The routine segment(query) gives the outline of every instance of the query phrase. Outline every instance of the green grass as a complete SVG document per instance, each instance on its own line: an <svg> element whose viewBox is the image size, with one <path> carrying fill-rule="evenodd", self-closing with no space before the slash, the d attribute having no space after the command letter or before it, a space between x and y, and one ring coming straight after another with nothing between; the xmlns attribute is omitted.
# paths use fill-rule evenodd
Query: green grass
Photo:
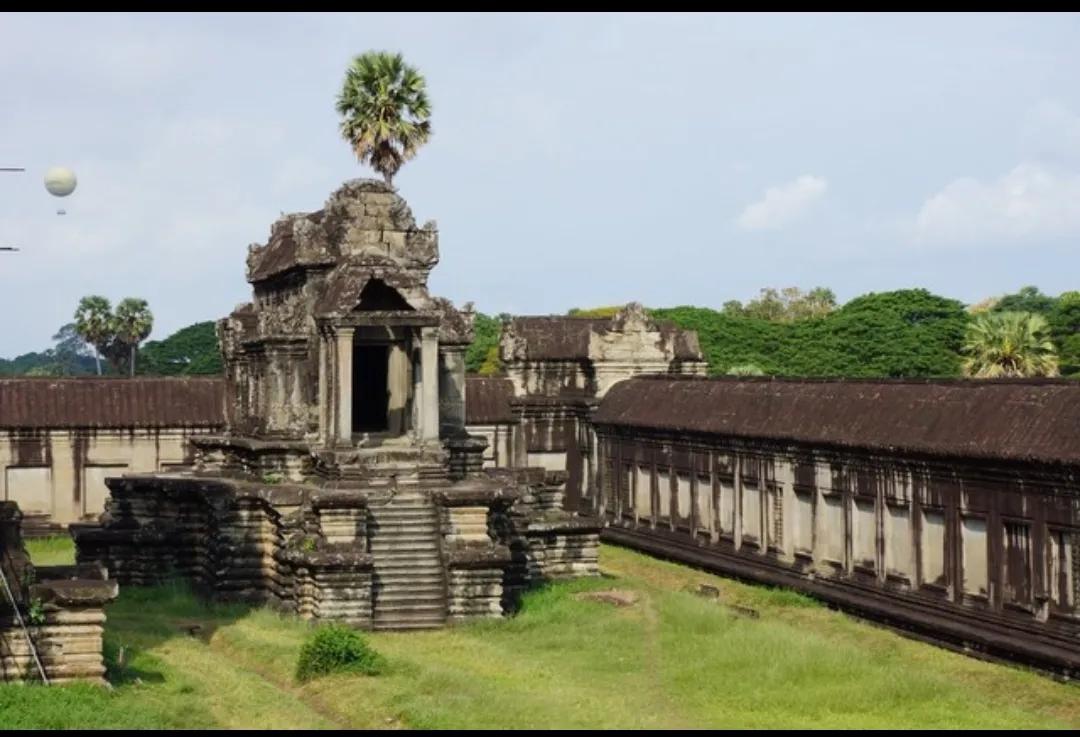
<svg viewBox="0 0 1080 737"><path fill-rule="evenodd" d="M604 728L875 727L1016 728L1080 726L1080 690L1017 668L986 663L926 645L831 611L789 591L744 585L605 545L601 560L606 577L552 586L529 594L518 617L418 633L371 633L366 638L387 663L381 676L333 675L301 685L294 678L298 655L312 628L301 621L259 609L200 603L179 584L151 589L126 588L109 611L107 645L114 688L0 686L0 720L4 727L97 727ZM623 608L575 598L575 592L612 588L636 591L638 603ZM685 591L704 582L721 590L718 602ZM728 603L757 609L759 618L743 616ZM115 663L121 646L125 652L123 668Z"/></svg>
<svg viewBox="0 0 1080 737"><path fill-rule="evenodd" d="M50 536L50 537L31 539L25 541L27 549L35 566L73 565L75 561L73 540L68 536Z"/></svg>

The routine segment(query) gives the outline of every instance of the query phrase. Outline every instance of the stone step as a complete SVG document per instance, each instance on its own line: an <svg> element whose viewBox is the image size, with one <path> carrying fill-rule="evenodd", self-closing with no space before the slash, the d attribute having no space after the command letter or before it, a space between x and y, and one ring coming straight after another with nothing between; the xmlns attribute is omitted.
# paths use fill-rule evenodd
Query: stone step
<svg viewBox="0 0 1080 737"><path fill-rule="evenodd" d="M420 540L412 541L398 541L377 543L373 542L370 548L370 553L374 555L377 563L380 558L419 555L419 556L441 558L437 543Z"/></svg>
<svg viewBox="0 0 1080 737"><path fill-rule="evenodd" d="M431 576L442 575L443 571L441 564L431 561L423 563L392 561L388 561L381 565L377 563L374 568L375 573L382 576Z"/></svg>
<svg viewBox="0 0 1080 737"><path fill-rule="evenodd" d="M376 560L373 566L375 573L384 576L444 576L444 568L441 560L434 556L423 560L387 559Z"/></svg>
<svg viewBox="0 0 1080 737"><path fill-rule="evenodd" d="M424 525L437 529L441 527L440 521L437 516L433 514L429 515L411 514L391 515L387 514L371 520L374 526L379 526Z"/></svg>
<svg viewBox="0 0 1080 737"><path fill-rule="evenodd" d="M375 566L374 573L379 578L395 580L400 579L407 579L412 580L416 578L426 579L444 576L441 566L435 565L415 565L409 564L405 565Z"/></svg>
<svg viewBox="0 0 1080 737"><path fill-rule="evenodd" d="M434 563L419 564L409 563L402 564L400 563L391 563L388 565L375 565L374 572L380 576L410 577L417 576L442 576L442 566Z"/></svg>
<svg viewBox="0 0 1080 737"><path fill-rule="evenodd" d="M376 621L373 629L390 631L395 630L417 630L438 629L444 626L446 622L445 617L435 620L403 621L386 621L388 622Z"/></svg>
<svg viewBox="0 0 1080 737"><path fill-rule="evenodd" d="M425 572L412 575L393 574L385 579L380 573L376 572L373 584L382 591L391 589L400 590L414 590L444 589L445 585L443 579L432 572Z"/></svg>
<svg viewBox="0 0 1080 737"><path fill-rule="evenodd" d="M380 602L376 600L374 615L376 621L390 618L413 619L426 619L445 618L447 611L446 605L444 601L435 602L399 601Z"/></svg>
<svg viewBox="0 0 1080 737"><path fill-rule="evenodd" d="M387 575L381 575L376 573L375 585L381 587L385 590L414 587L418 590L425 590L430 587L437 588L442 591L444 586L444 582L441 574L427 574L399 575L395 574Z"/></svg>
<svg viewBox="0 0 1080 737"><path fill-rule="evenodd" d="M373 502L369 508L376 513L387 510L399 508L424 509L435 509L436 505L426 498L420 497L404 497L398 496L387 502Z"/></svg>
<svg viewBox="0 0 1080 737"><path fill-rule="evenodd" d="M437 514L417 511L417 512L406 511L392 514L389 513L382 515L372 517L372 522L374 526L378 526L396 524L423 524L432 526L434 528L440 527L440 521Z"/></svg>
<svg viewBox="0 0 1080 737"><path fill-rule="evenodd" d="M378 522L392 522L396 520L401 520L405 521L414 520L425 520L438 521L438 512L431 509L424 509L420 507L409 507L404 509L396 509L372 514L372 519Z"/></svg>
<svg viewBox="0 0 1080 737"><path fill-rule="evenodd" d="M433 614L435 615L417 616L396 616L380 618L375 618L374 623L375 629L415 629L441 627L447 622L447 616L442 614Z"/></svg>
<svg viewBox="0 0 1080 737"><path fill-rule="evenodd" d="M378 550L407 550L411 548L420 546L434 550L438 550L438 539L433 535L406 536L402 535L380 535L370 540L370 548L374 552Z"/></svg>
<svg viewBox="0 0 1080 737"><path fill-rule="evenodd" d="M443 562L434 554L427 557L409 559L399 558L391 558L375 559L375 573L399 573L403 574L414 573L430 573L441 572L443 568Z"/></svg>
<svg viewBox="0 0 1080 737"><path fill-rule="evenodd" d="M441 609L445 607L446 593L440 589L432 590L387 590L377 591L375 599L375 605L378 610L385 610L386 605L395 604L412 604Z"/></svg>
<svg viewBox="0 0 1080 737"><path fill-rule="evenodd" d="M377 535L389 535L404 534L412 532L419 532L432 536L441 536L441 527L436 521L417 519L385 519L375 522L368 530L373 537Z"/></svg>
<svg viewBox="0 0 1080 737"><path fill-rule="evenodd" d="M370 539L372 547L379 545L405 545L410 543L421 542L437 546L439 541L434 534L421 532L402 532L397 534L391 533L378 534Z"/></svg>
<svg viewBox="0 0 1080 737"><path fill-rule="evenodd" d="M372 530L368 538L373 541L377 539L405 539L421 537L431 540L439 540L442 536L440 533L432 529L413 525L394 528L389 528L381 527Z"/></svg>
<svg viewBox="0 0 1080 737"><path fill-rule="evenodd" d="M405 565L412 563L420 565L430 565L441 567L442 563L442 557L435 546L421 547L400 547L390 546L386 547L376 546L372 548L371 553L374 557L374 563L377 568L380 564L393 563Z"/></svg>

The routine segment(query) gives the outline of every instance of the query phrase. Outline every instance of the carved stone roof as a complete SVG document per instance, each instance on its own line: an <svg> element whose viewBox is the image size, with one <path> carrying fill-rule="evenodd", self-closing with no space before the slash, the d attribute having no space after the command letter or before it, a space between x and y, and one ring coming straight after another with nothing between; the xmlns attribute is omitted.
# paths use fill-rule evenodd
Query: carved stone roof
<svg viewBox="0 0 1080 737"><path fill-rule="evenodd" d="M353 180L346 183L331 195L323 209L316 212L285 215L273 224L268 242L264 245L251 245L248 256L248 281L254 284L272 279L299 268L329 268L345 262L418 270L426 274L438 261L437 231L432 221L418 228L407 204L392 187L375 180Z"/></svg>
<svg viewBox="0 0 1080 737"><path fill-rule="evenodd" d="M593 419L599 425L629 426L795 443L944 456L1080 464L1080 382L1067 380L842 380L743 378L642 377L624 381L613 386L601 403Z"/></svg>
<svg viewBox="0 0 1080 737"><path fill-rule="evenodd" d="M398 292L411 309L421 311L434 309L435 305L421 282L417 285L417 281L412 275L390 268L373 267L363 264L345 264L335 269L328 275L319 298L315 305L315 314L321 317L347 314L355 309L364 289L372 280L377 279Z"/></svg>
<svg viewBox="0 0 1080 737"><path fill-rule="evenodd" d="M558 316L534 316L514 317L504 329L501 350L503 360L568 360L601 359L607 357L608 344L622 343L642 356L644 349L670 360L703 361L704 357L699 346L696 332L679 328L673 322L656 320L648 316L639 304L630 304L611 318L589 318ZM644 343L625 343L621 338L635 335L640 337Z"/></svg>

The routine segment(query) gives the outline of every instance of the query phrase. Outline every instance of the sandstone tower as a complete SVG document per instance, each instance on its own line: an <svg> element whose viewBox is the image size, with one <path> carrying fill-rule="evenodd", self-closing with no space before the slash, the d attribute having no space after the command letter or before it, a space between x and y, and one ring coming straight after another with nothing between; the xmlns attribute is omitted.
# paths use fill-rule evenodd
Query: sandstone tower
<svg viewBox="0 0 1080 737"><path fill-rule="evenodd" d="M597 521L562 511L561 482L542 469L481 470L485 440L465 433L465 350L472 339L472 314L428 293L427 279L440 257L434 222L418 227L405 201L381 181L359 180L345 183L317 213L285 215L273 225L268 243L250 248L246 274L255 294L217 326L225 364L226 432L193 438L193 466L181 474L129 475L107 481L113 495L101 526L75 529L80 561L104 563L122 583L152 582L175 572L218 594L269 602L310 617L343 619L359 626L397 628L426 627L475 616L496 616L513 609L517 592L535 579L596 573Z"/></svg>

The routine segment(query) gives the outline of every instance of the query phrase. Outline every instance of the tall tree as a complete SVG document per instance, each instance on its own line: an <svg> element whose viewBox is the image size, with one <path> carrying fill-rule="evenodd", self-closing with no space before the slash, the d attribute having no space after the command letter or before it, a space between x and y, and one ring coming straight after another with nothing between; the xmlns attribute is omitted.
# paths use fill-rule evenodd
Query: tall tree
<svg viewBox="0 0 1080 737"><path fill-rule="evenodd" d="M1080 291L1069 291L1061 294L1057 299L1057 303L1048 318L1051 328L1053 341L1058 349L1062 373L1069 376L1080 376Z"/></svg>
<svg viewBox="0 0 1080 737"><path fill-rule="evenodd" d="M994 312L1026 312L1047 315L1053 310L1057 300L1052 296L1044 294L1035 286L1024 286L1017 293L1003 296L992 308Z"/></svg>
<svg viewBox="0 0 1080 737"><path fill-rule="evenodd" d="M805 293L797 287L787 287L780 290L773 288L764 288L760 290L760 296L750 302L744 307L737 302L728 302L724 304L723 311L731 316L742 315L748 317L767 320L771 322L792 322L803 319L824 317L836 309L836 297L830 288L816 287Z"/></svg>
<svg viewBox="0 0 1080 737"><path fill-rule="evenodd" d="M86 372L85 362L90 355L86 342L78 332L74 323L67 323L60 328L52 338L55 343L54 347L51 351L55 361L56 369L59 375L68 376Z"/></svg>
<svg viewBox="0 0 1080 737"><path fill-rule="evenodd" d="M497 373L501 368L499 361L499 344L502 328L501 317L492 317L483 313L477 312L474 319L474 340L466 352L466 368L471 373L477 373L483 370L493 370Z"/></svg>
<svg viewBox="0 0 1080 737"><path fill-rule="evenodd" d="M978 314L969 325L962 350L965 356L962 366L965 375L981 378L1058 376L1058 357L1049 336L1049 326L1045 318L1040 315L1024 312L987 312Z"/></svg>
<svg viewBox="0 0 1080 737"><path fill-rule="evenodd" d="M430 110L425 81L416 69L406 64L401 54L371 51L355 57L347 70L342 89L337 98L336 109L342 117L340 128L342 135L351 145L359 161L368 164L383 176L388 186L405 161L411 159L431 135Z"/></svg>
<svg viewBox="0 0 1080 737"><path fill-rule="evenodd" d="M82 338L94 348L97 374L101 376L101 356L103 348L114 337L113 322L111 311L111 305L108 299L99 295L84 296L80 301L74 316L75 329Z"/></svg>
<svg viewBox="0 0 1080 737"><path fill-rule="evenodd" d="M113 328L117 340L127 348L129 359L129 375L134 377L135 371L136 350L139 344L149 336L153 326L153 316L145 299L126 298L117 305L116 312L113 318Z"/></svg>

